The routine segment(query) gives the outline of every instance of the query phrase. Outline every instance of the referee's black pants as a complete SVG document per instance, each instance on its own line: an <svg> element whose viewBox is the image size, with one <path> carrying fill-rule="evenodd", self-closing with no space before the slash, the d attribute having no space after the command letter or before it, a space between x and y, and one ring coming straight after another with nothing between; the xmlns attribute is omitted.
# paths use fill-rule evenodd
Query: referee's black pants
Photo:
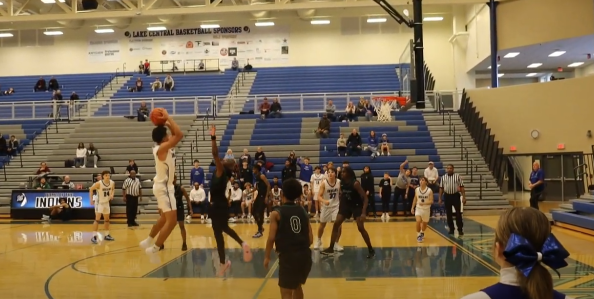
<svg viewBox="0 0 594 299"><path fill-rule="evenodd" d="M451 194L444 194L445 207L448 226L450 232L454 232L454 222L452 217L455 216L456 218L456 225L459 232L463 232L463 223L461 209L461 194L459 192ZM453 215L452 207L456 210L455 215Z"/></svg>
<svg viewBox="0 0 594 299"><path fill-rule="evenodd" d="M529 202L531 207L535 209L539 210L539 203L538 205L539 198L542 192L541 191L536 189L537 188L532 188L534 189L531 189Z"/></svg>
<svg viewBox="0 0 594 299"><path fill-rule="evenodd" d="M136 224L135 219L137 214L139 201L139 197L126 194L126 208L127 224L130 225L134 225Z"/></svg>

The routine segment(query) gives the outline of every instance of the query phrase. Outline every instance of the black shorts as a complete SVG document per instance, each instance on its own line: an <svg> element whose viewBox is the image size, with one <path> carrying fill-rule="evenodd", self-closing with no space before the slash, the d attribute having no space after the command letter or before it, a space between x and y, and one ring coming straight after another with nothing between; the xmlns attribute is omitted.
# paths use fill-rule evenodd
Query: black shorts
<svg viewBox="0 0 594 299"><path fill-rule="evenodd" d="M344 204L340 203L338 214L342 215L345 219L349 219L352 217L355 219L359 218L362 214L363 209L362 205Z"/></svg>
<svg viewBox="0 0 594 299"><path fill-rule="evenodd" d="M178 222L183 221L185 220L184 209L184 207L182 206L177 206L177 211L176 209L177 215L177 220Z"/></svg>
<svg viewBox="0 0 594 299"><path fill-rule="evenodd" d="M296 289L305 284L312 267L312 260L311 251L309 248L305 250L294 252L287 252L279 254L279 281L278 283L279 287L287 289Z"/></svg>
<svg viewBox="0 0 594 299"><path fill-rule="evenodd" d="M261 212L259 213L263 213L266 207L265 200L265 198L263 197L259 197L255 199L253 205L253 211L256 213Z"/></svg>

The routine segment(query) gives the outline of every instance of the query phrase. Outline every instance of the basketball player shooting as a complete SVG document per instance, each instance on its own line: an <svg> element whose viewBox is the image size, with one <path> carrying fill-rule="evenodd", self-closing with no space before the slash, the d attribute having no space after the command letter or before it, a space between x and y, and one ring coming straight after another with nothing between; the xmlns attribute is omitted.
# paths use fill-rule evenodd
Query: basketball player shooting
<svg viewBox="0 0 594 299"><path fill-rule="evenodd" d="M226 260L223 232L235 240L243 248L243 258L246 263L252 260L252 254L249 245L242 240L233 229L229 228L228 221L229 208L231 204L230 197L225 196L229 189L228 186L235 164L235 159L229 159L224 162L221 160L216 142L216 129L214 125L210 129L211 138L212 154L216 169L210 183L210 200L211 206L209 210L209 215L212 221L212 227L214 234L221 267L219 269L217 276L223 276L230 267L232 262Z"/></svg>
<svg viewBox="0 0 594 299"><path fill-rule="evenodd" d="M145 250L146 254L153 255L158 252L177 224L177 212L174 183L175 167L175 156L174 149L179 142L183 138L183 134L174 120L170 117L165 109L158 108L150 114L155 114L157 119L156 123L160 123L164 125L158 125L153 129L152 138L156 145L153 150L156 174L153 180L153 193L157 200L159 209L161 213L157 222L152 228L147 239L140 242L139 246ZM171 136L167 132L167 128L171 132ZM153 242L158 233L158 238Z"/></svg>
<svg viewBox="0 0 594 299"><path fill-rule="evenodd" d="M358 229L368 248L368 253L367 258L373 258L375 255L375 251L371 244L369 235L364 226L364 223L366 215L366 208L368 205L368 199L365 192L362 188L359 181L357 181L354 170L351 167L347 166L341 170L340 193L340 200L337 217L332 230L331 241L328 248L320 252L325 255L334 255L334 246L338 238L340 229L343 222L351 217L355 218Z"/></svg>

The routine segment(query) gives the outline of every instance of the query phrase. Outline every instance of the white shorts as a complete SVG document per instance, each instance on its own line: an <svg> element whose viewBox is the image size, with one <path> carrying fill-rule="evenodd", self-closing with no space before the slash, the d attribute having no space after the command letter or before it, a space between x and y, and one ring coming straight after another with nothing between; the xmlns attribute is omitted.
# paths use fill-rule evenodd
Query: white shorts
<svg viewBox="0 0 594 299"><path fill-rule="evenodd" d="M251 205L253 202L253 200L244 200L245 205L248 206L246 205Z"/></svg>
<svg viewBox="0 0 594 299"><path fill-rule="evenodd" d="M335 222L339 209L339 206L333 207L329 207L323 206L321 209L320 218L319 218L321 223Z"/></svg>
<svg viewBox="0 0 594 299"><path fill-rule="evenodd" d="M428 208L421 208L417 206L415 210L415 216L420 216L423 223L424 222L429 222L430 218L430 209Z"/></svg>
<svg viewBox="0 0 594 299"><path fill-rule="evenodd" d="M95 202L95 213L98 214L110 214L110 203L108 202L98 203L100 202Z"/></svg>
<svg viewBox="0 0 594 299"><path fill-rule="evenodd" d="M153 187L153 195L157 198L158 207L162 212L177 211L176 200L174 196L175 190L173 186L167 188L163 185L159 186L155 185Z"/></svg>

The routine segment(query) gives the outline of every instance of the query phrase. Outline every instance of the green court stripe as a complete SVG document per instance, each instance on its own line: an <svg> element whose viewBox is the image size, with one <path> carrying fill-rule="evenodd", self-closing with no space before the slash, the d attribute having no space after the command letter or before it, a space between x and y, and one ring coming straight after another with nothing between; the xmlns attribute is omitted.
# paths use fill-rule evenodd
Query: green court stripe
<svg viewBox="0 0 594 299"><path fill-rule="evenodd" d="M277 259L274 263L265 277L264 280L252 298L253 299L257 299L260 295L265 286L276 270L278 268L279 260Z"/></svg>

